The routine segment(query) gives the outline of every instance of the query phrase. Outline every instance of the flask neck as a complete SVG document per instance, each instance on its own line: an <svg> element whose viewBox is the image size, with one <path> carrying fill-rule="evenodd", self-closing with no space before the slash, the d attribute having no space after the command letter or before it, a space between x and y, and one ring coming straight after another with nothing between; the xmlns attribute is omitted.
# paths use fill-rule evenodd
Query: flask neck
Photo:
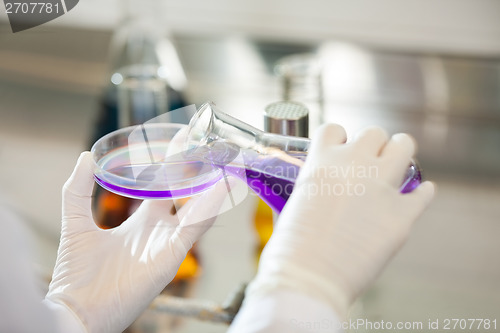
<svg viewBox="0 0 500 333"><path fill-rule="evenodd" d="M202 105L190 122L188 136L190 147L209 144L215 141L226 141L235 144L239 147L244 149L254 147L259 138L263 132L219 110L212 101Z"/></svg>
<svg viewBox="0 0 500 333"><path fill-rule="evenodd" d="M306 138L289 136L285 135L275 134L264 132L259 139L259 141L262 146L274 148L281 150L288 153L291 152L302 152L306 153L308 151L310 144L310 139Z"/></svg>
<svg viewBox="0 0 500 333"><path fill-rule="evenodd" d="M197 113L192 119L190 123L190 128L188 136L191 147L194 145L205 145L215 141L223 140L236 145L241 149L253 149L257 151L262 151L266 148L275 148L285 152L292 151L307 152L310 143L310 139L273 134L262 131L231 116L219 110L212 102L202 105Z"/></svg>

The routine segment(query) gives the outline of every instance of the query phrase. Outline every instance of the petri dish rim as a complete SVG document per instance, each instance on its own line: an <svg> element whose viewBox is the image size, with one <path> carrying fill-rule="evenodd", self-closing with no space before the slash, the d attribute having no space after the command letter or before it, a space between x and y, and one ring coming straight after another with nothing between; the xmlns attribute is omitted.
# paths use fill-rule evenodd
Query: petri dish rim
<svg viewBox="0 0 500 333"><path fill-rule="evenodd" d="M108 174L113 176L112 178L122 179L126 181L130 178L122 177L101 168L98 163L95 152L97 148L98 144L102 143L112 137L118 136L119 134L128 132L131 133L135 129L141 126L153 127L178 127L178 131L188 126L183 124L167 123L153 123L151 124L135 125L122 128L111 132L103 136L96 141L91 148L90 152L92 153L94 165L94 175L96 174L96 170L98 170L103 174ZM99 159L100 160L105 156L109 155L112 151L116 151L125 147L123 146L110 150Z"/></svg>
<svg viewBox="0 0 500 333"><path fill-rule="evenodd" d="M214 176L204 176L204 181L197 183L195 179L202 176L198 176L193 179L195 185L173 189L156 189L136 188L125 185L117 185L121 180L125 183L133 181L128 177L120 176L103 168L98 162L115 152L125 148L129 145L125 144L119 145L120 137L124 138L138 128L142 126L149 128L171 129L176 131L169 137L164 139L169 142L181 129L189 127L189 125L173 123L152 123L148 124L130 126L119 129L109 133L98 139L92 146L91 150L93 162L93 173L96 183L100 186L110 191L123 196L144 199L159 199L180 198L184 196L176 195L174 197L162 196L161 193L170 193L190 188L199 188L192 193L183 197L199 194L203 192L212 186L221 178L221 174L220 170L214 170L210 172ZM111 149L100 147L105 145L106 141L112 141L116 138L115 146L111 145ZM154 195L147 195L147 193L154 193ZM106 186L107 182L111 186ZM206 188L202 187L207 184Z"/></svg>

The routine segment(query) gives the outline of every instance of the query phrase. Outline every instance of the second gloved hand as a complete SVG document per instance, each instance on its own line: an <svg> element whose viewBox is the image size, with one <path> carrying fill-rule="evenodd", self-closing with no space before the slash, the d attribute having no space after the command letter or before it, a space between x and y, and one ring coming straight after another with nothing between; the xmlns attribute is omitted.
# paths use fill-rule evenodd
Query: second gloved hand
<svg viewBox="0 0 500 333"><path fill-rule="evenodd" d="M414 142L407 134L394 135L390 140L385 132L378 128L366 129L353 142L345 144L346 132L338 125L327 125L318 130L317 136L313 139L307 160L300 173L293 192L280 216L274 232L261 257L257 276L247 290L247 306L251 305L252 301L278 291L289 290L302 293L328 304L336 310L340 317L344 317L355 298L374 281L385 265L406 240L412 224L430 202L434 192L433 183L425 182L409 194L400 194L399 187L415 150Z"/></svg>
<svg viewBox="0 0 500 333"><path fill-rule="evenodd" d="M63 213L61 237L55 269L45 302L48 306L54 309L63 325L86 332L121 332L132 323L135 319L167 285L172 280L188 251L198 239L213 223L228 191L225 182L221 181L208 191L188 201L182 208L175 212L173 200L145 201L130 218L118 227L108 230L99 229L93 221L91 207L91 197L94 184L92 169L92 156L88 152L82 154L72 175L65 185L63 191ZM66 332L71 329L63 328Z"/></svg>

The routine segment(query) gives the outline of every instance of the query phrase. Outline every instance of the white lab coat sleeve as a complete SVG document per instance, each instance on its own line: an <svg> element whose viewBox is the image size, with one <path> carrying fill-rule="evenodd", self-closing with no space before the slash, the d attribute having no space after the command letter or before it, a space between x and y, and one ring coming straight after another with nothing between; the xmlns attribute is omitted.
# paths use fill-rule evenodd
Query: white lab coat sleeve
<svg viewBox="0 0 500 333"><path fill-rule="evenodd" d="M323 302L310 297L304 294L290 290L280 290L271 292L265 296L255 297L245 302L229 329L228 333L278 333L282 332L291 333L330 332L342 332L342 324L338 316L330 306Z"/></svg>
<svg viewBox="0 0 500 333"><path fill-rule="evenodd" d="M22 221L0 204L0 224L1 228L0 235L0 332L32 332L51 333L58 332L56 328L57 324L53 314L47 307L43 306L41 301L43 297L41 292L37 287L35 275L31 266L30 251L26 233L23 229Z"/></svg>

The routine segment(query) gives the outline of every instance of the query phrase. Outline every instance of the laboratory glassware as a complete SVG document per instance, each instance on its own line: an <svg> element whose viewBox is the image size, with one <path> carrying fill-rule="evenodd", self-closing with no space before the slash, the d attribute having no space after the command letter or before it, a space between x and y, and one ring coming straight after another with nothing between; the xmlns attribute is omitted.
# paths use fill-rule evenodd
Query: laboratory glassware
<svg viewBox="0 0 500 333"><path fill-rule="evenodd" d="M190 121L186 150L188 154L207 163L224 170L225 172L245 181L251 189L278 213L282 210L292 191L300 169L306 159L310 143L310 139L267 133L251 126L221 111L212 103L205 103ZM409 166L400 187L402 193L410 192L420 184L422 178L420 167L413 161Z"/></svg>
<svg viewBox="0 0 500 333"><path fill-rule="evenodd" d="M127 197L141 199L163 199L188 197L201 192L212 186L221 178L223 173L221 169L196 159L191 159L178 149L183 146L185 136L181 136L182 130L187 128L186 125L170 123L149 123L123 128L108 134L96 141L91 150L95 164L94 177L97 183L111 192Z"/></svg>
<svg viewBox="0 0 500 333"><path fill-rule="evenodd" d="M231 175L245 181L252 190L277 212L281 212L292 191L301 167L305 161L310 144L310 139L267 133L255 128L218 110L213 103L205 103L192 118L188 127L182 124L164 123L148 123L118 130L103 137L94 144L92 150L96 164L95 179L103 187L118 194L129 197L145 199L162 199L186 197L204 191L226 175ZM420 184L421 174L418 164L412 163L408 168L400 189L402 193L410 192Z"/></svg>

